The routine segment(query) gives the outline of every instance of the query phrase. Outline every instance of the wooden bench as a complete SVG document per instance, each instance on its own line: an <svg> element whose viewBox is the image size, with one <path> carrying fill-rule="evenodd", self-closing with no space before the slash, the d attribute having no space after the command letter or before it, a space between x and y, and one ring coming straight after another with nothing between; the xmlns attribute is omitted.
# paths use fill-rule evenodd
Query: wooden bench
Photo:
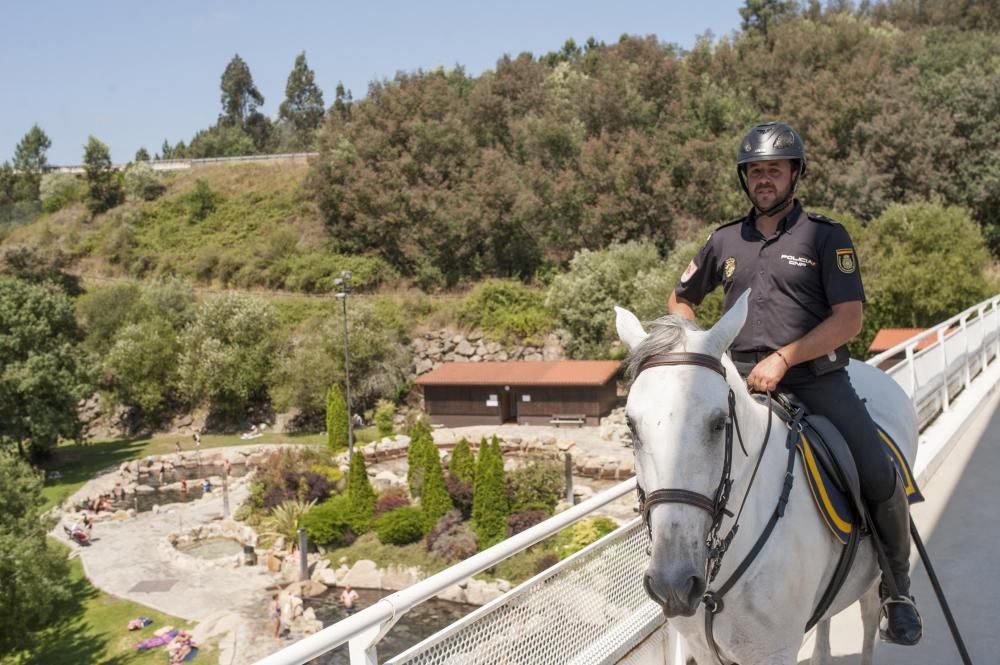
<svg viewBox="0 0 1000 665"><path fill-rule="evenodd" d="M579 426L585 425L588 417L584 414L554 414L550 420L550 424L558 426L566 424L573 424Z"/></svg>

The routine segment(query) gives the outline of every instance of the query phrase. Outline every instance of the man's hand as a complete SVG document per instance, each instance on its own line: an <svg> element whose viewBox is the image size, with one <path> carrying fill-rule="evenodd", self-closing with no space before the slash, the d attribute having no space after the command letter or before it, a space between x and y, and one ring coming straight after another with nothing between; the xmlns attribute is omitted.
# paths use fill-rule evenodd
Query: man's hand
<svg viewBox="0 0 1000 665"><path fill-rule="evenodd" d="M747 378L748 387L752 390L759 392L774 391L779 383L787 372L788 368L781 356L775 353L768 356L759 362L753 369Z"/></svg>

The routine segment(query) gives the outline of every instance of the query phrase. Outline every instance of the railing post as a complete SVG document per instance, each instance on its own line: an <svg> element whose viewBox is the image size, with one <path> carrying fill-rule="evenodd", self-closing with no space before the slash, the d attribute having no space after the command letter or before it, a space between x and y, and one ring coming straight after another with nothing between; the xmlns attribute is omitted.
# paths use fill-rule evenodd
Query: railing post
<svg viewBox="0 0 1000 665"><path fill-rule="evenodd" d="M980 347L980 352L981 372L985 372L988 360L987 343L987 329L985 317L985 305L981 305L979 309L978 314L982 331L982 339Z"/></svg>
<svg viewBox="0 0 1000 665"><path fill-rule="evenodd" d="M359 633L348 642L350 665L378 665L378 660L376 648L376 644L381 632L381 626L377 625L369 628Z"/></svg>
<svg viewBox="0 0 1000 665"><path fill-rule="evenodd" d="M914 353L915 345L912 344L906 347L905 355L905 359L908 364L911 383L911 392L910 397L916 403L918 392L917 377L914 360Z"/></svg>
<svg viewBox="0 0 1000 665"><path fill-rule="evenodd" d="M960 320L960 327L964 340L964 357L963 361L964 367L964 383L965 389L969 389L971 382L971 375L969 353L969 337L967 323L967 315Z"/></svg>
<svg viewBox="0 0 1000 665"><path fill-rule="evenodd" d="M944 328L938 330L937 335L937 339L940 347L942 358L942 384L941 389L942 411L947 411L949 407L948 374L948 360L947 351L945 347L944 332Z"/></svg>
<svg viewBox="0 0 1000 665"><path fill-rule="evenodd" d="M998 309L998 305L1000 305L1000 298L998 298L993 300L992 305L993 305L994 325L995 330L994 343L994 360L1000 360L1000 309Z"/></svg>

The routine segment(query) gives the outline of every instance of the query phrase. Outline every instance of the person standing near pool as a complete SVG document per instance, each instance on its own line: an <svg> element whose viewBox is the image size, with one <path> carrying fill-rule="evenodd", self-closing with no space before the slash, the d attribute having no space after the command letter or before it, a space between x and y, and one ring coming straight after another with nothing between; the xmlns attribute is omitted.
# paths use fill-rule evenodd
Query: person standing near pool
<svg viewBox="0 0 1000 665"><path fill-rule="evenodd" d="M350 616L356 611L355 604L359 598L358 594L350 585L346 585L340 596L340 601L344 607L347 615Z"/></svg>

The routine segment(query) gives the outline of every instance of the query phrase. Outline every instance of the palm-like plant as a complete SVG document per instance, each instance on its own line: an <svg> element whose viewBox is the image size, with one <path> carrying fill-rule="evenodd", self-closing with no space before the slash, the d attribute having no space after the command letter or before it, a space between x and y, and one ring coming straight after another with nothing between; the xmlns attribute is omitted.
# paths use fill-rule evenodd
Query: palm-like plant
<svg viewBox="0 0 1000 665"><path fill-rule="evenodd" d="M317 502L314 500L307 502L297 500L292 500L284 502L272 510L271 514L261 521L260 534L263 538L274 541L279 537L284 537L287 550L292 550L297 540L297 531L302 524L302 520Z"/></svg>

